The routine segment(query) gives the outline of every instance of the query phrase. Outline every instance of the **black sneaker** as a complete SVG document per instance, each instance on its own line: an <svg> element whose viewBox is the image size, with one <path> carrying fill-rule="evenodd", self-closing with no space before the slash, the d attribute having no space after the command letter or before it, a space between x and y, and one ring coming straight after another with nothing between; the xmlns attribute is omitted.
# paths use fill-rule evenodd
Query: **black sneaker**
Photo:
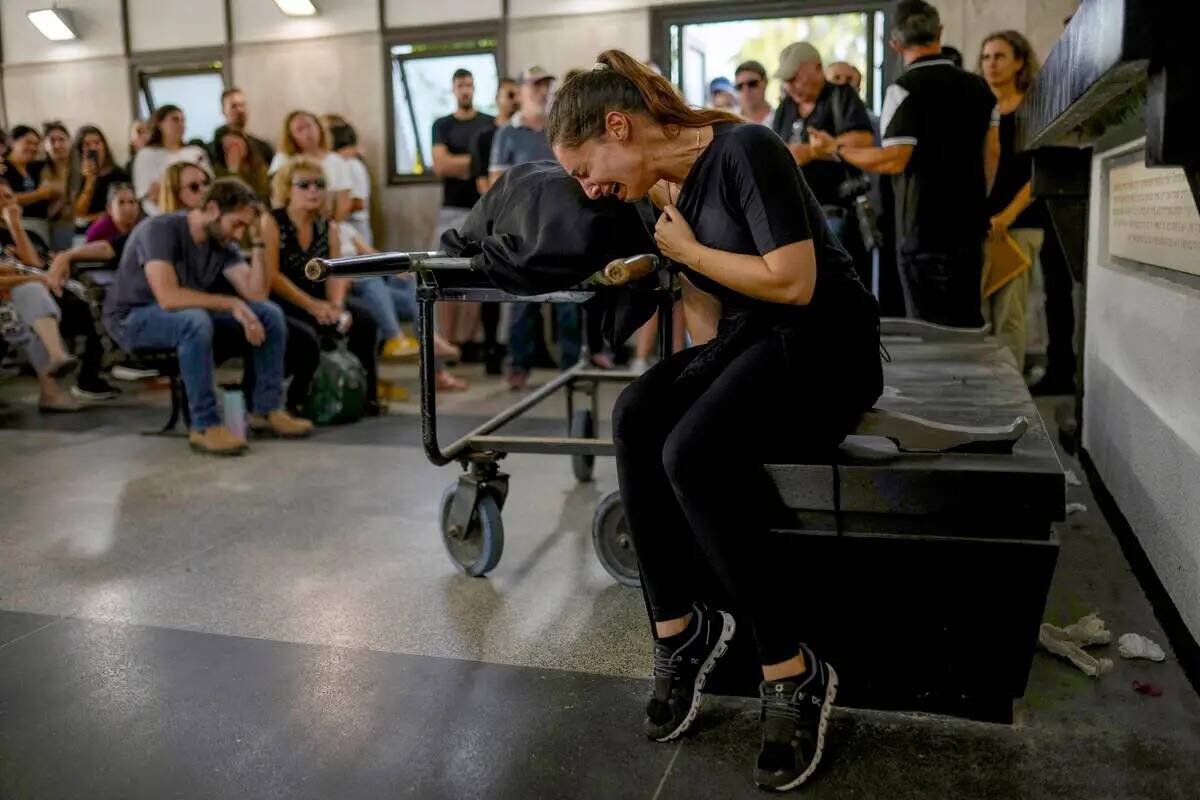
<svg viewBox="0 0 1200 800"><path fill-rule="evenodd" d="M688 625L692 633L683 644L673 649L671 645L656 640L654 656L654 693L647 705L644 729L648 737L660 742L673 740L687 730L695 719L702 702L701 692L708 674L726 651L735 629L734 617L723 611L712 611L702 604L695 604L693 608L693 621Z"/></svg>
<svg viewBox="0 0 1200 800"><path fill-rule="evenodd" d="M808 671L803 676L779 681L765 681L759 686L762 703L763 739L754 774L755 785L765 789L784 791L800 786L813 774L822 756L829 717L838 687L837 675L831 665L816 658L807 646L800 645Z"/></svg>
<svg viewBox="0 0 1200 800"><path fill-rule="evenodd" d="M121 390L113 386L103 379L99 378L94 381L78 383L70 389L71 394L78 399L97 401L116 399L122 394Z"/></svg>

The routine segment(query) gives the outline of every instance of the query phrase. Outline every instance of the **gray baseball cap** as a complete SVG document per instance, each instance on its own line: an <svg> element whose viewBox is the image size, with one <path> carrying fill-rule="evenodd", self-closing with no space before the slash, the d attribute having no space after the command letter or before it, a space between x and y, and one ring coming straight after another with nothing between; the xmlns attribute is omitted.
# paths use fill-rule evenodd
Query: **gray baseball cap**
<svg viewBox="0 0 1200 800"><path fill-rule="evenodd" d="M802 64L810 62L821 62L821 57L817 49L807 42L797 42L788 46L781 52L779 66L774 75L775 78L786 81L791 79Z"/></svg>

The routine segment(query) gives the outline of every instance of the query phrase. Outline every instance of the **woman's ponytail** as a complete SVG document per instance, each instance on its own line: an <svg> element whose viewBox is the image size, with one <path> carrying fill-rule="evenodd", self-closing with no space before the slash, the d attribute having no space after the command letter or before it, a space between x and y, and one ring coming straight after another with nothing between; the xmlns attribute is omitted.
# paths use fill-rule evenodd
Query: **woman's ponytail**
<svg viewBox="0 0 1200 800"><path fill-rule="evenodd" d="M741 122L741 118L727 112L689 107L677 89L669 81L623 51L612 49L601 53L594 68L568 79L557 93L549 114L548 133L551 144L575 147L604 133L606 113L613 111L644 114L662 126L700 127L723 121Z"/></svg>

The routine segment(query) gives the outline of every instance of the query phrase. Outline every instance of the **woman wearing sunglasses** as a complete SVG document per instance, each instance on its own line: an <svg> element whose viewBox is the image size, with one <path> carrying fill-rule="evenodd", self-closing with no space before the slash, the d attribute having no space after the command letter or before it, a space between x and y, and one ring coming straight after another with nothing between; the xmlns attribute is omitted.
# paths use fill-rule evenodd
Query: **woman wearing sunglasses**
<svg viewBox="0 0 1200 800"><path fill-rule="evenodd" d="M322 340L345 335L349 351L356 356L364 368L367 380L367 415L377 415L381 410L377 397L377 325L368 307L349 295L352 280L335 278L322 283L308 280L303 269L311 258L335 258L341 255L339 226L327 218L327 182L321 163L302 155L285 161L273 178L272 190L273 212L263 214L262 231L273 300L283 308L287 323L286 373L293 377L287 394L287 409L294 414L301 412L317 368Z"/></svg>
<svg viewBox="0 0 1200 800"><path fill-rule="evenodd" d="M206 168L194 163L181 161L169 165L162 175L159 194L156 205L157 211L153 211L147 203L147 213L153 216L159 213L169 213L182 210L189 210L199 207L212 181L212 177Z"/></svg>
<svg viewBox="0 0 1200 800"><path fill-rule="evenodd" d="M735 84L742 116L749 121L770 126L774 109L766 99L767 77L765 67L758 61L750 60L738 65L735 74Z"/></svg>

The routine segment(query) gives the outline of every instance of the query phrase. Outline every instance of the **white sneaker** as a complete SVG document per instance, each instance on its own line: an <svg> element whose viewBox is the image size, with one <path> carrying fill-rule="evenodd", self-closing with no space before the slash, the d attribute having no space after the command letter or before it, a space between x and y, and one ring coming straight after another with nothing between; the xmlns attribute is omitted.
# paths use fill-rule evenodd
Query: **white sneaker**
<svg viewBox="0 0 1200 800"><path fill-rule="evenodd" d="M630 372L639 375L643 373L648 369L649 365L646 359L634 358L629 363L628 367Z"/></svg>
<svg viewBox="0 0 1200 800"><path fill-rule="evenodd" d="M121 365L115 365L110 371L112 378L116 380L127 381L136 381L147 378L159 377L160 373L158 370L150 369L142 369Z"/></svg>

